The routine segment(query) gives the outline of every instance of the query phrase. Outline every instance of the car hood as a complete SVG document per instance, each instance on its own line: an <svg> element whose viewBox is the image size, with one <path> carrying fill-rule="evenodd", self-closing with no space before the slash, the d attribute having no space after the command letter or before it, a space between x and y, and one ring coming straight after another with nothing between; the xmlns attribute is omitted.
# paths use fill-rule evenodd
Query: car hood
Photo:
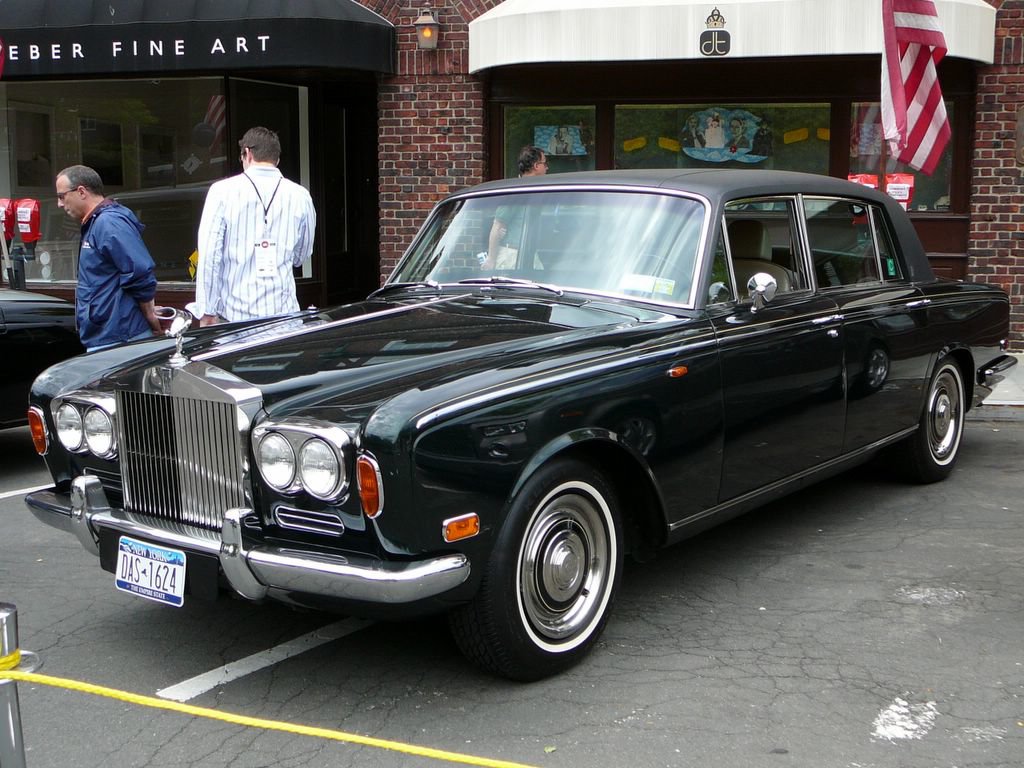
<svg viewBox="0 0 1024 768"><path fill-rule="evenodd" d="M439 399L466 394L523 374L527 368L543 369L589 358L612 345L626 345L631 331L677 317L625 302L481 290L465 294L364 301L321 312L308 312L259 323L203 329L187 336L182 350L190 360L205 363L228 372L260 390L267 414L275 418L296 414L339 422L362 421L378 403L402 392L448 388ZM118 386L129 386L144 369L167 361L174 347L166 340L139 343L131 366L108 368L101 377ZM121 364L128 347L110 352ZM78 360L94 359L101 364L103 351Z"/></svg>
<svg viewBox="0 0 1024 768"><path fill-rule="evenodd" d="M624 330L665 317L661 314L615 304L527 297L501 297L468 294L427 301L364 302L322 314L239 332L234 339L219 339L218 348L195 355L261 389L267 412L276 416L299 412L339 421L363 419L366 409L400 392L412 389L423 391L455 382L471 391L508 378L531 364L554 365L556 357L587 354L611 326Z"/></svg>

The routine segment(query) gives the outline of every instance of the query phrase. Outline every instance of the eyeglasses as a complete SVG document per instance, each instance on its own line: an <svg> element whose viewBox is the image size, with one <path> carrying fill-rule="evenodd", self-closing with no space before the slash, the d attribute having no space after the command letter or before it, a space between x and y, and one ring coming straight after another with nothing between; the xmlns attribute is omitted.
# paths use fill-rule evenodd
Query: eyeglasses
<svg viewBox="0 0 1024 768"><path fill-rule="evenodd" d="M81 185L74 187L63 192L58 192L56 196L59 201L64 201L66 195L79 189Z"/></svg>

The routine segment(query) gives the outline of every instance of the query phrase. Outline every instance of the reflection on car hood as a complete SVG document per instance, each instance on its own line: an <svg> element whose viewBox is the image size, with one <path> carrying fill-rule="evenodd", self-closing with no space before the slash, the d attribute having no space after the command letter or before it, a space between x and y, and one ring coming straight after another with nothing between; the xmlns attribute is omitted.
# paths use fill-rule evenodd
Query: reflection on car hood
<svg viewBox="0 0 1024 768"><path fill-rule="evenodd" d="M557 345L561 356L571 353L572 346L592 347L587 340L610 326L629 327L662 319L664 315L623 304L584 302L520 296L489 296L479 293L415 301L363 302L320 313L308 313L219 335L184 347L188 357L215 365L262 389L267 410L279 415L328 404L356 419L366 407L396 392L411 388L425 389L455 377L516 367L550 358L550 349ZM320 414L338 419L343 414Z"/></svg>

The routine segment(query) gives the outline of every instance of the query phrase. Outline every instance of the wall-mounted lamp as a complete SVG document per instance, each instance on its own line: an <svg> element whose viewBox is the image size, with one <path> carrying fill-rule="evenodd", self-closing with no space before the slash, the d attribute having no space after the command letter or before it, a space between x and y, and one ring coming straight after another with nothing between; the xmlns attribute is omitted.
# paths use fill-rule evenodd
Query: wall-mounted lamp
<svg viewBox="0 0 1024 768"><path fill-rule="evenodd" d="M417 38L417 48L425 50L431 50L436 49L439 29L439 24L433 15L431 9L425 8L414 22Z"/></svg>

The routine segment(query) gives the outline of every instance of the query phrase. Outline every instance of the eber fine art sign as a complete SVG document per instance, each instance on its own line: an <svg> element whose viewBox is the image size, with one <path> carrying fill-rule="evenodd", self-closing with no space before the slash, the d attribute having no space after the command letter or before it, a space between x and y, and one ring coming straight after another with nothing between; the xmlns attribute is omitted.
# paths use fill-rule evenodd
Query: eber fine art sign
<svg viewBox="0 0 1024 768"><path fill-rule="evenodd" d="M384 72L393 71L393 30L390 25L377 27L341 20L320 20L312 25L308 19L281 18L277 19L241 19L210 21L185 21L169 23L139 22L100 25L11 27L4 30L0 44L0 76L9 79L36 77L69 77L102 74L161 73L304 67L354 69Z"/></svg>

